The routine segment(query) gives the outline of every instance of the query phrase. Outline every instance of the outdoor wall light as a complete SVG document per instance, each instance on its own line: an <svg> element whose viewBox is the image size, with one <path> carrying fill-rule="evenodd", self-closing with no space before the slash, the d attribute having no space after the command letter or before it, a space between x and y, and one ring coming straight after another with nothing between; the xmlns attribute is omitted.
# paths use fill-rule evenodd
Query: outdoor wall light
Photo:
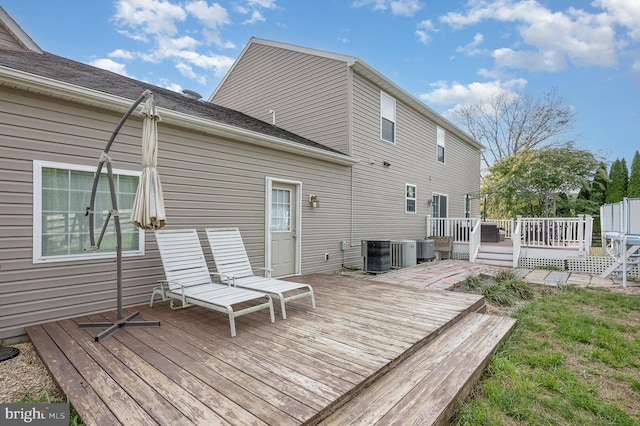
<svg viewBox="0 0 640 426"><path fill-rule="evenodd" d="M311 208L317 208L319 205L319 201L316 195L312 194L310 195L309 196L309 200Z"/></svg>
<svg viewBox="0 0 640 426"><path fill-rule="evenodd" d="M390 167L391 163L387 161L384 161L383 163L384 167Z"/></svg>

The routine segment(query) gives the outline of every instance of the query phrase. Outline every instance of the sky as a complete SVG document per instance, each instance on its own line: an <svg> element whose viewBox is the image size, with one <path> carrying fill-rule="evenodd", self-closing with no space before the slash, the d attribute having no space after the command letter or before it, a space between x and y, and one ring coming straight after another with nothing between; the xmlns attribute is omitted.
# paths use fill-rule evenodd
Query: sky
<svg viewBox="0 0 640 426"><path fill-rule="evenodd" d="M562 137L575 141L577 148L591 151L609 162L625 158L629 168L635 151L640 149L640 0L236 0L232 1L190 0L0 0L0 4L42 50L180 92L185 89L196 91L207 100L252 36L357 57L446 117L456 106L482 103L498 92L540 95L554 88L575 113L572 129Z"/></svg>

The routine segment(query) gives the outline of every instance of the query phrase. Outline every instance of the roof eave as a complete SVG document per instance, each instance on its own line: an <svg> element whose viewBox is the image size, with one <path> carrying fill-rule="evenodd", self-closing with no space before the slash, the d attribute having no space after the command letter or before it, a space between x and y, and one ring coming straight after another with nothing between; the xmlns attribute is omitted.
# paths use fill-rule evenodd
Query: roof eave
<svg viewBox="0 0 640 426"><path fill-rule="evenodd" d="M159 107L158 112L162 117L165 123L184 128L195 129L207 134L231 138L242 142L284 151L341 165L350 166L359 162L348 155L323 150L318 148L307 146L276 137L211 120ZM133 100L41 76L17 70L4 66L0 66L0 85L6 86L59 98L116 112L125 113L130 107Z"/></svg>

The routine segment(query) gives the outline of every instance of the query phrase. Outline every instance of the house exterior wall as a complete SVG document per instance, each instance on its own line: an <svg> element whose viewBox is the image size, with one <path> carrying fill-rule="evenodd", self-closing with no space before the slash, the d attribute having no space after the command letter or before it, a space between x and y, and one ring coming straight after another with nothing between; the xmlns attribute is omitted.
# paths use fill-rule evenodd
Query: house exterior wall
<svg viewBox="0 0 640 426"><path fill-rule="evenodd" d="M432 214L431 200L433 193L447 195L449 202L448 216L453 217L464 217L464 204L465 194L480 191L480 151L462 141L451 132L446 132L444 164L437 161L436 123L396 98L396 139L394 144L380 138L380 88L356 73L353 78L353 117L358 117L353 121L352 156L360 162L353 169L353 189L354 211L352 249L348 256L348 262L356 265L362 262L360 255L360 241L368 239L425 239L425 217ZM416 213L405 212L405 184L416 185ZM479 214L478 201L472 202L472 217ZM391 166L385 166L383 162L388 162Z"/></svg>
<svg viewBox="0 0 640 426"><path fill-rule="evenodd" d="M33 161L37 160L96 166L100 155L122 115L66 101L0 86L0 239L0 339L22 334L27 325L115 309L116 258L43 263L33 263ZM264 265L265 210L265 189L267 177L302 182L302 274L339 269L341 264L340 241L347 237L350 196L349 181L350 167L201 133L160 122L158 165L163 187L168 219L166 229L195 228L199 231L211 271L215 270L204 232L205 227L234 226L240 227L252 264L257 267ZM128 306L148 303L152 288L164 275L153 233L147 232L144 256L125 257L123 261L123 305ZM121 130L110 152L114 169L140 170L140 151L141 119L134 113ZM320 208L312 209L306 201L312 192L321 200ZM330 261L325 261L324 253L330 253Z"/></svg>
<svg viewBox="0 0 640 426"><path fill-rule="evenodd" d="M434 193L448 196L448 217L465 217L465 194L480 192L480 150L462 139L450 128L445 129L445 164L437 162L436 123L424 112L403 102L391 92L384 92L396 99L396 144L386 142L380 138L380 87L348 64L353 58L295 47L289 48L271 42L258 41L249 45L229 72L212 97L211 101L267 121L269 109L276 109L277 124L284 128L350 154L360 162L353 167L350 185L352 204L347 218L349 229L349 248L344 254L345 266L361 267L360 245L362 239L416 239L425 237L426 216L432 214L431 200ZM405 184L417 185L417 213L405 213ZM471 217L479 216L479 201L471 201ZM385 161L392 163L388 168L383 165Z"/></svg>
<svg viewBox="0 0 640 426"><path fill-rule="evenodd" d="M348 125L349 121L348 96L349 69L343 61L303 53L262 44L251 44L244 53L241 61L236 62L232 71L225 78L224 84L220 85L211 100L213 103L239 111L272 124L271 109L275 112L276 125L344 153L348 153Z"/></svg>

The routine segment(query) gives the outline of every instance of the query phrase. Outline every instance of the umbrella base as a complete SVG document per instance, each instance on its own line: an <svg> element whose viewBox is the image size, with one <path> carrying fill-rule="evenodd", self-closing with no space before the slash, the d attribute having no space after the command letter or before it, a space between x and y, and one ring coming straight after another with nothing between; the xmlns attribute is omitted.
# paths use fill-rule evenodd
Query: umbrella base
<svg viewBox="0 0 640 426"><path fill-rule="evenodd" d="M156 327L160 326L160 321L131 321L139 316L139 312L135 312L127 317L115 322L102 322L80 323L79 328L107 328L95 337L95 341L98 342L109 336L124 327Z"/></svg>

